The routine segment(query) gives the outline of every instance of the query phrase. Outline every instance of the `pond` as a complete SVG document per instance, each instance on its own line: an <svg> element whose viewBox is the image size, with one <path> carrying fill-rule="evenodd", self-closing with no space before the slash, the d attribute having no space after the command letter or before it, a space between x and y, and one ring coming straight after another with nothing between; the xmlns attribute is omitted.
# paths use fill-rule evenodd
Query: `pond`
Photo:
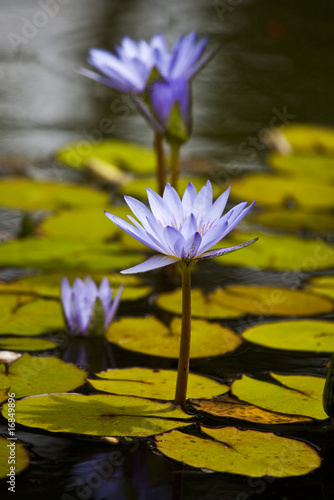
<svg viewBox="0 0 334 500"><path fill-rule="evenodd" d="M333 436L330 421L322 407L322 395L331 355L334 351L333 200L334 134L333 125L332 8L323 2L311 6L301 2L240 0L163 2L146 0L121 2L64 0L12 2L4 0L1 7L0 80L0 146L0 308L3 318L0 327L0 401L3 405L0 423L0 483L2 498L12 498L6 476L15 457L15 498L185 500L333 498ZM152 131L137 111L131 99L80 75L79 68L88 68L87 53L93 46L113 51L123 36L149 39L157 32L164 33L171 47L180 34L196 31L218 47L216 54L192 81L193 129L191 137L181 150L180 195L191 180L198 191L209 178L215 199L231 185L228 210L244 200L255 205L221 245L234 247L254 238L260 239L245 249L197 263L192 273L192 338L188 400L183 410L173 406L182 311L180 270L174 265L139 274L119 274L152 255L148 249L104 217L105 210L124 219L130 212L123 200L124 194L148 202L145 187L156 189ZM73 335L66 329L60 300L62 279L65 275L72 286L75 278L89 276L99 284L106 275L115 291L124 285L119 307L105 335Z"/></svg>

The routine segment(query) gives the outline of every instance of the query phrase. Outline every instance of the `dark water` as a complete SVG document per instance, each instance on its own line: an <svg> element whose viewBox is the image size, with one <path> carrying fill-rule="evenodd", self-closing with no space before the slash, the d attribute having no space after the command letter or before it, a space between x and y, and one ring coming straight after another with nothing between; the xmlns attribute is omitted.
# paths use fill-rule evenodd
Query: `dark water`
<svg viewBox="0 0 334 500"><path fill-rule="evenodd" d="M162 1L59 0L47 1L0 0L0 141L1 155L29 158L46 157L68 141L89 138L94 142L94 132L103 118L112 118L114 127L109 136L151 144L151 132L138 115L129 107L120 111L118 96L108 88L96 84L77 74L76 69L85 64L88 49L93 46L111 49L125 34L136 39L150 37L158 31L164 32L171 44L180 33L196 30L202 35L208 35L221 48L216 56L194 81L194 133L184 152L210 157L222 163L253 167L261 163L264 145L261 141L261 130L269 128L273 116L281 116L281 122L305 122L333 125L334 97L333 22L334 6L326 2L225 0L214 2L204 0ZM284 427L284 435L307 439L320 448L324 461L323 467L307 477L282 479L265 478L260 480L231 475L209 474L187 468L152 453L149 443L139 440L121 442L117 447L87 439L77 440L68 436L58 437L35 431L18 433L18 437L28 445L32 458L31 467L17 478L17 494L10 496L5 487L1 498L17 498L151 500L192 499L196 500L295 499L333 499L333 436L318 423ZM286 372L325 375L324 357L294 353L284 354L284 360L267 349L250 347L246 343L232 355L194 362L192 369L224 379L232 379L242 372L262 375L284 364ZM115 348L107 362L117 358L117 366L149 365L152 359ZM247 279L274 283L280 276L261 274ZM176 365L164 359L155 359L154 363L164 368ZM229 279L233 282L241 282L246 279L235 272ZM203 416L203 424L216 426L216 421ZM251 352L253 366L248 367ZM89 360L98 365L102 360Z"/></svg>

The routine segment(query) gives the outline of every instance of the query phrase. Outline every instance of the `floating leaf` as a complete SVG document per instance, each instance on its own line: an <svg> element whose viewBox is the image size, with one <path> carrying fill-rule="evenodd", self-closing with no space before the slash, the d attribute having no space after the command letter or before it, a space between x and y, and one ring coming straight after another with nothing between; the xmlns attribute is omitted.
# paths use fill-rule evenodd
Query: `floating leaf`
<svg viewBox="0 0 334 500"><path fill-rule="evenodd" d="M332 183L334 179L333 168L334 157L321 155L315 153L307 155L299 153L283 156L276 153L273 153L268 156L268 162L272 169L279 174L287 175L296 179L307 179L308 182L314 180L315 184L324 183Z"/></svg>
<svg viewBox="0 0 334 500"><path fill-rule="evenodd" d="M0 245L0 262L2 266L9 266L26 267L59 271L59 269L73 269L99 271L107 271L126 268L139 263L143 260L143 256L137 253L130 253L124 252L121 246L117 244L108 244L88 242L83 242L79 240L67 241L69 240L43 240L35 238L28 238L23 240L4 243Z"/></svg>
<svg viewBox="0 0 334 500"><path fill-rule="evenodd" d="M0 389L0 403L7 400L8 398L8 393L9 389L7 388L5 389Z"/></svg>
<svg viewBox="0 0 334 500"><path fill-rule="evenodd" d="M171 358L178 358L179 353L181 326L181 318L174 318L169 327L160 322L153 316L149 316L145 318L123 318L118 321L113 322L106 334L107 339L123 348L155 356L159 356ZM218 324L196 319L192 321L192 337L190 357L195 358L220 355L233 350L237 348L241 342L240 337L231 330Z"/></svg>
<svg viewBox="0 0 334 500"><path fill-rule="evenodd" d="M150 177L148 178L138 179L134 180L123 186L120 189L121 194L133 196L133 197L147 200L147 196L146 187L155 190L153 191L158 191L157 181L156 177ZM192 182L198 192L205 184L208 178L200 177L188 177L186 178L180 177L178 187L179 192L183 193L185 190L189 182ZM213 194L214 198L215 198L221 194L222 190L218 184L214 183L212 186L213 190Z"/></svg>
<svg viewBox="0 0 334 500"><path fill-rule="evenodd" d="M331 213L315 212L309 212L302 210L297 210L281 209L271 210L267 210L254 216L255 221L265 226L294 231L297 230L310 230L318 233L321 232L327 232L334 231L334 221Z"/></svg>
<svg viewBox="0 0 334 500"><path fill-rule="evenodd" d="M319 352L334 352L334 322L318 320L297 320L295 321L286 321L271 323L266 323L254 326L244 331L242 335L245 340L268 347L277 349Z"/></svg>
<svg viewBox="0 0 334 500"><path fill-rule="evenodd" d="M306 286L306 290L312 293L316 293L331 298L329 299L334 299L334 276L319 276L317 277L311 278L308 282Z"/></svg>
<svg viewBox="0 0 334 500"><path fill-rule="evenodd" d="M61 307L59 301L38 299L27 301L27 298L23 298L19 296L9 295L1 295L1 311L3 315L0 324L0 334L7 334L24 335L29 336L42 334L52 330L60 330L64 328L64 322Z"/></svg>
<svg viewBox="0 0 334 500"><path fill-rule="evenodd" d="M30 210L47 209L61 209L73 207L82 207L99 205L105 208L109 203L109 195L101 191L84 186L74 184L54 183L55 184L13 178L11 179L2 179L0 183L0 196L1 206L12 208L17 208Z"/></svg>
<svg viewBox="0 0 334 500"><path fill-rule="evenodd" d="M321 466L321 460L316 451L304 442L278 436L270 432L262 432L250 430L240 430L233 427L227 427L219 429L212 429L201 427L202 431L216 440L211 440L174 431L155 437L157 447L159 451L170 458L187 464L193 467L209 469L214 471L231 473L254 477L270 476L279 477L284 477L304 475Z"/></svg>
<svg viewBox="0 0 334 500"><path fill-rule="evenodd" d="M280 424L300 422L310 421L309 417L295 416L264 410L251 404L230 397L222 396L224 397L215 398L211 400L199 400L190 402L196 409L218 417L231 418L239 419L262 424Z"/></svg>
<svg viewBox="0 0 334 500"><path fill-rule="evenodd" d="M44 339L27 338L7 337L5 338L0 338L0 349L3 349L15 351L34 351L47 350L52 349L58 346L58 344L52 341Z"/></svg>
<svg viewBox="0 0 334 500"><path fill-rule="evenodd" d="M24 294L59 299L60 297L60 287L61 281L65 274L71 283L78 277L83 279L87 276L87 272L73 271L66 271L66 273L57 273L36 275L25 277L10 283L0 283L0 293L7 293ZM121 284L125 285L122 294L122 300L136 300L146 296L152 291L152 287L147 286L143 286L143 281L140 277L133 275L121 275L117 273L112 274L108 273L97 273L93 272L88 274L98 285L104 277L107 277L115 293Z"/></svg>
<svg viewBox="0 0 334 500"><path fill-rule="evenodd" d="M99 159L110 164L112 170L117 167L127 170L145 174L155 172L156 168L156 158L153 150L137 144L114 140L107 140L94 144L90 141L82 141L69 144L57 152L57 159L62 162L72 167L83 168L87 162L92 158Z"/></svg>
<svg viewBox="0 0 334 500"><path fill-rule="evenodd" d="M308 154L313 152L325 155L334 155L334 129L329 127L318 126L307 124L291 124L281 129L284 135L295 151L307 153ZM326 156L323 157L327 160Z"/></svg>
<svg viewBox="0 0 334 500"><path fill-rule="evenodd" d="M281 287L277 287L250 285L233 285L220 289L216 290L209 295L209 299L225 308L229 307L233 307L245 313L267 315L290 316L307 316L331 312L334 306L332 302L322 297L298 290L292 290Z"/></svg>
<svg viewBox="0 0 334 500"><path fill-rule="evenodd" d="M55 392L61 392L70 391L80 386L85 382L86 372L80 369L74 365L63 361L55 357L39 357L30 355L26 353L11 364L7 370L4 364L0 364L0 388L10 388L10 391L15 393L16 399L26 396Z"/></svg>
<svg viewBox="0 0 334 500"><path fill-rule="evenodd" d="M249 193L252 193L252 197L256 199L257 203L267 206L283 206L288 202L293 202L298 206L310 209L328 209L334 207L334 186L325 181L321 182L315 177L294 176L266 173L254 173L233 181L231 191L234 199L239 200L249 199Z"/></svg>
<svg viewBox="0 0 334 500"><path fill-rule="evenodd" d="M205 295L201 289L193 289L191 293L192 307L192 316L194 317L211 319L220 318L231 318L240 317L243 313L233 307L227 306L221 301L215 299L215 295ZM182 289L177 289L172 292L161 294L156 298L156 304L163 309L181 315L182 313Z"/></svg>
<svg viewBox="0 0 334 500"><path fill-rule="evenodd" d="M308 376L291 375L287 376L271 374L275 379L284 384L284 387L276 384L260 381L243 375L241 379L235 381L232 385L232 393L240 399L265 409L282 413L286 413L292 415L303 415L317 419L326 419L327 416L323 409L322 402L322 398L325 382L324 378Z"/></svg>
<svg viewBox="0 0 334 500"><path fill-rule="evenodd" d="M24 447L24 445L15 441L11 441L5 438L0 436L0 478L7 478L6 487L8 489L12 486L9 482L10 478L9 474L14 471L13 475L14 477L28 466L30 461L28 453ZM15 494L15 478L13 482L14 486L14 490L10 490ZM12 443L16 443L10 447L8 446ZM12 451L13 455L10 455ZM15 469L11 469L12 466Z"/></svg>
<svg viewBox="0 0 334 500"><path fill-rule="evenodd" d="M89 396L80 394L55 394L26 398L16 403L16 421L23 425L40 428L53 432L67 432L103 436L149 436L182 426L189 425L189 416L180 409L175 407L170 403L162 403L142 398L126 396L98 394ZM9 408L5 405L2 414L7 418Z"/></svg>
<svg viewBox="0 0 334 500"><path fill-rule="evenodd" d="M243 249L242 252L233 252L224 256L213 259L218 263L225 265L255 266L264 269L303 271L309 272L333 267L334 263L334 248L326 243L320 238L313 240L305 239L295 236L271 235L261 233L259 239L255 244ZM259 233L234 233L225 240L224 246L233 246L259 236Z"/></svg>
<svg viewBox="0 0 334 500"><path fill-rule="evenodd" d="M142 397L169 400L173 400L175 391L177 371L143 368L127 368L125 369L112 369L98 373L97 376L104 380L94 380L90 379L89 381L94 388L102 391L117 394L130 395L134 395ZM210 397L221 394L229 390L229 387L220 383L213 379L206 377L190 373L188 378L187 397L191 398Z"/></svg>

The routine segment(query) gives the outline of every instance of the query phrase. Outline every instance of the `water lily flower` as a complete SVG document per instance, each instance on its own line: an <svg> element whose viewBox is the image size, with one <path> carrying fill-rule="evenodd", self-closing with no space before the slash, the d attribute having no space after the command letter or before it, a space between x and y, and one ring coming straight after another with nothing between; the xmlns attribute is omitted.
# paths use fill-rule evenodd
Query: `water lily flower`
<svg viewBox="0 0 334 500"><path fill-rule="evenodd" d="M231 189L227 189L214 203L211 183L208 180L198 193L192 183L189 183L181 200L174 188L167 184L162 197L147 187L147 191L150 210L141 202L131 197L125 196L125 200L138 221L128 214L131 224L110 213L106 212L107 217L128 234L159 253L144 262L121 272L126 273L132 273L143 272L163 267L176 262L180 263L182 282L182 321L180 349L177 380L174 404L184 406L186 402L186 396L190 354L191 320L191 267L195 261L220 256L238 250L255 242L257 238L251 240L240 245L217 249L211 249L223 238L242 220L252 207L254 202L247 207L247 202L241 202L222 216Z"/></svg>
<svg viewBox="0 0 334 500"><path fill-rule="evenodd" d="M228 199L230 188L225 191L213 204L212 184L208 180L198 193L192 183L189 183L181 200L175 190L167 183L162 197L147 187L148 199L151 211L143 203L129 196L124 197L126 202L141 224L139 224L132 216L128 216L131 224L112 214L105 212L108 218L127 233L159 254L138 265L120 272L125 273L132 273L143 272L162 267L177 262L183 262L188 265L192 261L216 257L238 250L256 241L256 238L240 245L212 250L211 248L221 240L243 219L253 206L254 202L247 207L247 202L240 203L222 216Z"/></svg>
<svg viewBox="0 0 334 500"><path fill-rule="evenodd" d="M63 311L68 328L71 333L75 335L102 335L109 326L115 314L119 304L123 288L121 285L113 301L113 292L107 278L103 278L98 289L94 281L87 276L84 281L76 277L72 289L66 277L63 277L61 284L61 298Z"/></svg>
<svg viewBox="0 0 334 500"><path fill-rule="evenodd" d="M139 94L145 91L153 68L156 69L162 80L176 80L182 77L189 80L203 67L213 54L214 50L204 52L209 39L204 38L198 41L196 32L192 32L187 35L179 37L170 53L165 38L162 34L155 34L148 43L144 39L137 42L128 37L123 37L120 46L116 46L116 54L100 49L94 48L90 50L88 62L98 70L101 74L85 69L80 69L80 73L123 93Z"/></svg>

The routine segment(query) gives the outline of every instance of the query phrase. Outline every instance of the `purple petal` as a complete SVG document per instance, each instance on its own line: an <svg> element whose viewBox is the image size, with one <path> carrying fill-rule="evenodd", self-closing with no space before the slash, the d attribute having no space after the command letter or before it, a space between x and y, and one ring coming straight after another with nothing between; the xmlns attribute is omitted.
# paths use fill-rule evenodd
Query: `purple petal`
<svg viewBox="0 0 334 500"><path fill-rule="evenodd" d="M171 224L173 220L173 216L163 198L159 195L149 188L146 188L149 203L152 213L157 221L161 223L163 227Z"/></svg>
<svg viewBox="0 0 334 500"><path fill-rule="evenodd" d="M195 200L194 201L192 210L195 215L200 214L202 214L205 218L207 211L211 208L213 200L212 187L212 186L209 180L208 180L205 186L202 187L199 192Z"/></svg>
<svg viewBox="0 0 334 500"><path fill-rule="evenodd" d="M72 290L66 277L63 277L61 283L61 298L64 315L70 329L74 328L73 327L71 315L71 298Z"/></svg>
<svg viewBox="0 0 334 500"><path fill-rule="evenodd" d="M185 242L185 240L183 236L178 230L173 227L168 226L164 228L163 233L164 238L166 243L169 249L171 254L179 258L181 258L182 252Z"/></svg>
<svg viewBox="0 0 334 500"><path fill-rule="evenodd" d="M102 303L105 313L107 312L110 303L112 299L112 294L113 292L110 286L109 280L105 277L101 280L100 286L98 291L98 295Z"/></svg>
<svg viewBox="0 0 334 500"><path fill-rule="evenodd" d="M242 244L236 246L218 249L211 250L205 253L198 257L198 259L203 259L212 258L224 255L241 249L250 245L258 240L258 238L256 238Z"/></svg>
<svg viewBox="0 0 334 500"><path fill-rule="evenodd" d="M189 260L194 259L196 255L201 243L202 239L199 233L197 232L187 240L184 246L184 254L182 258L185 260Z"/></svg>
<svg viewBox="0 0 334 500"><path fill-rule="evenodd" d="M252 204L243 210L238 216L238 217L234 219L232 223L231 224L229 220L228 222L228 226L224 233L223 237L224 237L241 221L247 214L251 209L253 206L255 202L255 199Z"/></svg>
<svg viewBox="0 0 334 500"><path fill-rule="evenodd" d="M121 271L122 274L126 274L144 272L160 268L179 261L179 259L167 256L161 255L155 255L147 260L140 264L125 270Z"/></svg>
<svg viewBox="0 0 334 500"><path fill-rule="evenodd" d="M146 230L147 230L147 218L152 218L153 216L151 212L143 203L136 199L132 197L128 196L124 196L124 198L129 207L137 218L141 223Z"/></svg>
<svg viewBox="0 0 334 500"><path fill-rule="evenodd" d="M231 188L229 187L225 192L221 194L213 204L211 208L207 214L207 223L210 224L221 217L227 203Z"/></svg>
<svg viewBox="0 0 334 500"><path fill-rule="evenodd" d="M228 221L221 219L220 221L204 234L199 252L201 254L208 250L217 243L224 237L224 233L228 226Z"/></svg>
<svg viewBox="0 0 334 500"><path fill-rule="evenodd" d="M195 200L197 196L197 192L194 186L191 182L189 182L187 187L185 190L182 200L182 205L184 210L184 214L188 216L192 211L192 207Z"/></svg>
<svg viewBox="0 0 334 500"><path fill-rule="evenodd" d="M122 93L130 93L132 90L132 86L127 82L122 82L114 80L111 80L106 77L104 77L90 70L83 68L79 68L78 73L91 79L98 82L113 88L113 89L118 91Z"/></svg>
<svg viewBox="0 0 334 500"><path fill-rule="evenodd" d="M165 131L164 128L152 114L149 109L142 100L135 95L132 95L132 98L136 105L138 109L138 110L144 117L152 128L161 135L164 135Z"/></svg>
<svg viewBox="0 0 334 500"><path fill-rule="evenodd" d="M166 204L169 208L175 219L176 225L178 227L180 226L183 220L183 208L182 203L179 196L176 191L173 187L171 187L169 183L167 183L163 194L163 199Z"/></svg>
<svg viewBox="0 0 334 500"><path fill-rule="evenodd" d="M104 326L106 330L109 326L118 308L120 302L121 296L124 287L122 284L119 288L117 293L114 299L110 304L108 308L105 312L105 324Z"/></svg>
<svg viewBox="0 0 334 500"><path fill-rule="evenodd" d="M198 227L196 219L193 213L192 212L188 218L187 216L187 218L182 226L182 228L181 232L185 239L187 239L192 236L198 231Z"/></svg>

